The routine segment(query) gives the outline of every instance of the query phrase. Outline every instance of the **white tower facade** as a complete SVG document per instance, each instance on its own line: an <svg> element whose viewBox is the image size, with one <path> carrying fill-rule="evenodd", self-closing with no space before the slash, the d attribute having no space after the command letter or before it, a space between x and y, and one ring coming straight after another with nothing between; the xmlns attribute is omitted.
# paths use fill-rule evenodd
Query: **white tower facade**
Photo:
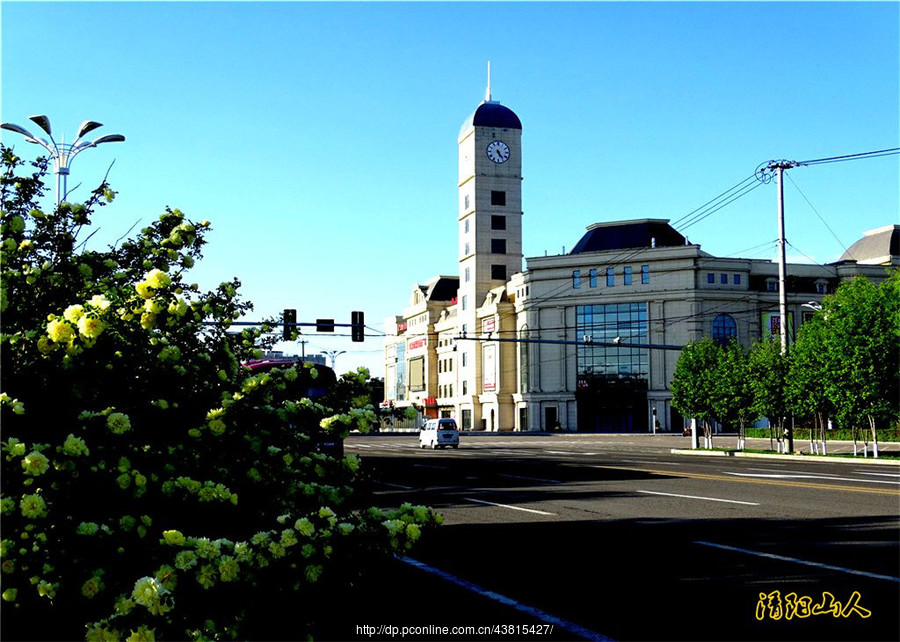
<svg viewBox="0 0 900 642"><path fill-rule="evenodd" d="M459 261L459 291L457 301L457 321L460 334L469 337L496 334L500 329L497 317L487 319L477 313L493 290L505 287L511 276L522 270L522 125L515 113L490 97L490 80L486 98L463 124L458 139L459 165L458 189ZM457 404L457 416L462 428L497 430L498 415L482 416L482 403L486 395L495 397L500 385L496 380L497 360L491 347L483 353L482 341L461 340L457 342L457 366L460 380Z"/></svg>

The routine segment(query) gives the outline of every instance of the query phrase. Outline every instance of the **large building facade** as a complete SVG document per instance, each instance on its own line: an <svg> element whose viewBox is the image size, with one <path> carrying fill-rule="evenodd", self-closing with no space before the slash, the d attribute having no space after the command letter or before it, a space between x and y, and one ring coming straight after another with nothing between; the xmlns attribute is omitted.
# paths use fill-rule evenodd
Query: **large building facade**
<svg viewBox="0 0 900 642"><path fill-rule="evenodd" d="M707 336L724 342L734 337L744 345L780 332L778 265L768 260L714 257L690 243L663 218L593 223L569 254L523 259L522 246L522 123L513 111L492 100L489 93L463 125L459 133L458 276L438 276L412 288L408 308L385 322L385 406L417 408L426 417L454 417L462 430L561 430L591 432L635 432L682 429L683 420L672 406L670 386L680 346ZM840 282L861 275L880 281L890 266L900 267L900 226L892 225L868 232L837 263L826 265L789 264L786 278L788 335L792 336L824 295L834 291Z"/></svg>

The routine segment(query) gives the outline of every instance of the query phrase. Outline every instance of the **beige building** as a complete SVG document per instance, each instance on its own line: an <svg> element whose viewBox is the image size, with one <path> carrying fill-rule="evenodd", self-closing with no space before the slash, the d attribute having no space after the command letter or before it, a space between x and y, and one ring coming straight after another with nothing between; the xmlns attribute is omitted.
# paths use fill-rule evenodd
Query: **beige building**
<svg viewBox="0 0 900 642"><path fill-rule="evenodd" d="M663 218L604 222L591 225L569 254L526 259L522 270L521 122L517 115L488 96L464 123L459 135L458 276L439 276L412 288L408 307L385 323L385 406L413 406L429 417L454 417L462 430L562 430L592 432L635 432L682 429L683 420L671 406L670 384L681 345L708 335L724 342L735 336L743 345L780 332L778 265L770 261L714 257L686 239ZM789 264L787 270L787 321L790 336L813 311L814 304L843 281L861 274L878 281L886 276L886 266L900 266L900 226L893 225L868 232L836 264Z"/></svg>

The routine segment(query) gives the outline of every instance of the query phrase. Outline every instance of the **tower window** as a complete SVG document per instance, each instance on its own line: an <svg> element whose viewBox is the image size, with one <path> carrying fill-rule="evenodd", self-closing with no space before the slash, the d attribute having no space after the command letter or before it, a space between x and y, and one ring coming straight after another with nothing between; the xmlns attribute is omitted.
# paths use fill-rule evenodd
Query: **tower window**
<svg viewBox="0 0 900 642"><path fill-rule="evenodd" d="M464 222L464 233L468 233L470 229L470 219L466 218Z"/></svg>
<svg viewBox="0 0 900 642"><path fill-rule="evenodd" d="M632 267L624 267L624 285L632 285Z"/></svg>
<svg viewBox="0 0 900 642"><path fill-rule="evenodd" d="M467 193L464 197L464 209L467 210L470 208L470 197Z"/></svg>
<svg viewBox="0 0 900 642"><path fill-rule="evenodd" d="M503 215L491 215L491 230L506 230L506 217Z"/></svg>
<svg viewBox="0 0 900 642"><path fill-rule="evenodd" d="M506 254L506 239L491 239L491 253L496 254Z"/></svg>
<svg viewBox="0 0 900 642"><path fill-rule="evenodd" d="M491 206L506 206L506 191L497 191L491 190Z"/></svg>
<svg viewBox="0 0 900 642"><path fill-rule="evenodd" d="M470 268L466 267L464 271L464 282L468 283L470 280Z"/></svg>
<svg viewBox="0 0 900 642"><path fill-rule="evenodd" d="M581 287L581 274L580 270L574 270L572 274L572 282L573 280L572 286L575 290Z"/></svg>
<svg viewBox="0 0 900 642"><path fill-rule="evenodd" d="M506 265L495 265L491 265L491 278L495 280L499 280L506 281L507 278L506 273Z"/></svg>

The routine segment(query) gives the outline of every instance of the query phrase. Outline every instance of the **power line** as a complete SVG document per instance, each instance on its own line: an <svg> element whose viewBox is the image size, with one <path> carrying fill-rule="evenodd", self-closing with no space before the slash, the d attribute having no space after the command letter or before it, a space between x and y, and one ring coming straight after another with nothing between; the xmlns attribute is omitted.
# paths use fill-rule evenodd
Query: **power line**
<svg viewBox="0 0 900 642"><path fill-rule="evenodd" d="M844 155L832 157L800 161L799 165L812 165L863 159L866 158L875 158L892 155L900 154L900 148L891 148L887 149L879 150L868 152Z"/></svg>

